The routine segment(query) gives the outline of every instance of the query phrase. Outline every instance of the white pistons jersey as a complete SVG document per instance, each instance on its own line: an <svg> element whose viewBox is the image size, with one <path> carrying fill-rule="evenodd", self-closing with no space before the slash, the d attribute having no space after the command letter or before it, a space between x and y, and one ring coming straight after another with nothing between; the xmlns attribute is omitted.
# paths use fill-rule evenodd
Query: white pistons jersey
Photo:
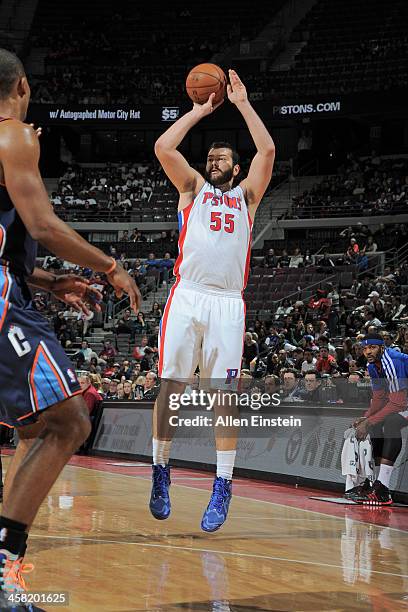
<svg viewBox="0 0 408 612"><path fill-rule="evenodd" d="M185 280L207 288L230 291L243 291L246 285L249 270L252 222L249 215L242 188L238 186L224 193L206 181L191 204L178 214L179 220L179 255L175 264L174 273L178 280Z"/></svg>

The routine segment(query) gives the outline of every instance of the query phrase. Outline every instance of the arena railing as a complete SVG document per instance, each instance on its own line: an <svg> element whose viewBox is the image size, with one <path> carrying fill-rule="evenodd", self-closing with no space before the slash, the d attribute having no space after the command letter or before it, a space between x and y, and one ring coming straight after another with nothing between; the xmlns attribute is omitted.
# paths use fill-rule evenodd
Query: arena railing
<svg viewBox="0 0 408 612"><path fill-rule="evenodd" d="M329 283L337 283L338 275L335 273L310 285L301 288L301 291L295 291L275 301L271 301L275 309L276 309L280 303L287 299L295 299L295 297L303 294L303 292L308 292L321 288L322 284L326 285ZM377 253L371 255L380 255L380 261L378 261L370 267L365 270L358 271L354 270L355 275L359 278L367 274L373 273L377 274L383 271L385 260L385 253L383 252ZM333 258L343 256L342 252L341 254L329 254L329 258ZM299 297L302 301L307 298Z"/></svg>

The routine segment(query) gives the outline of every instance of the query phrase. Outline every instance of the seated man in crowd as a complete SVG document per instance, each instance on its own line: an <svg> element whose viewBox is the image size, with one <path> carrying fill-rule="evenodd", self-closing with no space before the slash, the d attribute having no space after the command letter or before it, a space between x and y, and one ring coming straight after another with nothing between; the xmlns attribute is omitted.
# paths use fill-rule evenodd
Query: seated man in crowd
<svg viewBox="0 0 408 612"><path fill-rule="evenodd" d="M304 379L304 387L299 394L300 398L307 402L318 404L321 402L320 392L321 380L320 373L316 370L309 370L305 372Z"/></svg>
<svg viewBox="0 0 408 612"><path fill-rule="evenodd" d="M134 326L133 321L131 318L131 310L126 310L122 318L120 319L115 327L116 334L127 334L132 335L134 331Z"/></svg>
<svg viewBox="0 0 408 612"><path fill-rule="evenodd" d="M145 380L143 391L143 400L150 400L155 401L158 395L160 388L158 382L158 378L156 373L152 371L148 371L146 375Z"/></svg>
<svg viewBox="0 0 408 612"><path fill-rule="evenodd" d="M308 371L312 371L315 370L316 366L317 360L314 356L314 352L311 348L306 348L303 355L304 357L304 361L302 362L301 369L302 374L306 374Z"/></svg>
<svg viewBox="0 0 408 612"><path fill-rule="evenodd" d="M82 367L84 365L89 365L92 357L98 359L97 355L88 344L87 340L83 340L81 344L81 348L78 352L73 355L73 359L75 359L78 367Z"/></svg>
<svg viewBox="0 0 408 612"><path fill-rule="evenodd" d="M87 406L91 417L95 409L100 403L102 401L102 397L95 388L92 384L89 374L85 372L81 372L78 378L83 392L83 396Z"/></svg>
<svg viewBox="0 0 408 612"><path fill-rule="evenodd" d="M116 356L117 352L110 340L105 340L103 343L103 348L99 355L100 358L107 362L109 358L113 358Z"/></svg>
<svg viewBox="0 0 408 612"><path fill-rule="evenodd" d="M140 363L140 368L142 372L146 372L153 369L154 364L155 352L151 347L145 347L144 355Z"/></svg>
<svg viewBox="0 0 408 612"><path fill-rule="evenodd" d="M286 369L281 372L282 377L283 389L282 401L296 401L296 399L299 399L300 389L299 380L299 376L298 372L294 369Z"/></svg>
<svg viewBox="0 0 408 612"><path fill-rule="evenodd" d="M316 370L321 374L325 373L328 374L333 374L337 369L337 364L335 358L329 354L329 349L325 346L321 346L319 352L319 356L316 363Z"/></svg>

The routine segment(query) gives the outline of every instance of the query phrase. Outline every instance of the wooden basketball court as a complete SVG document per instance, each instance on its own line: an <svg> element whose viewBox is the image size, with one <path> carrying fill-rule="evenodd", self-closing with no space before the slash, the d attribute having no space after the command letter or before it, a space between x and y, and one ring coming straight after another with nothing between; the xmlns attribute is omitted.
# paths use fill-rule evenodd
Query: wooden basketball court
<svg viewBox="0 0 408 612"><path fill-rule="evenodd" d="M167 521L159 522L150 515L148 508L151 469L148 465L105 459L77 457L66 468L43 506L33 528L26 561L35 564L35 570L25 578L30 591L67 591L70 597L69 608L42 606L47 610L130 612L140 610L152 612L193 611L233 612L272 611L408 611L408 510L351 508L307 499L311 491L241 479L234 480L234 495L227 524L216 534L206 534L199 529L202 513L208 502L212 481L210 474L178 469L172 471L172 515Z"/></svg>

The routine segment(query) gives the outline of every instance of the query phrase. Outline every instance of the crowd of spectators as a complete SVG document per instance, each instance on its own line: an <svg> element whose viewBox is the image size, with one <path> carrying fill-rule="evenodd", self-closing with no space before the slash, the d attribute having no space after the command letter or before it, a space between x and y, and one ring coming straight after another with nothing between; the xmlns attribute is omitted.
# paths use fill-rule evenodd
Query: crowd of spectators
<svg viewBox="0 0 408 612"><path fill-rule="evenodd" d="M57 191L52 192L51 201L58 215L65 220L73 221L106 220L117 222L129 221L134 214L139 211L143 212L154 204L160 193L171 191L168 180L157 162L153 162L132 164L128 163L107 164L102 167L85 167L74 164L68 167L58 181ZM168 203L172 221L176 219L175 194ZM163 212L164 206L159 211Z"/></svg>
<svg viewBox="0 0 408 612"><path fill-rule="evenodd" d="M249 326L245 337L243 355L243 376L247 378L247 387L255 392L263 391L280 393L283 401L292 401L320 403L368 402L370 384L364 356L359 341L366 333L378 332L383 335L386 346L408 354L408 263L404 263L393 271L387 266L379 277L371 274L355 278L350 288L345 290L328 283L325 289L318 289L308 302L297 300L284 299L268 321L255 318Z"/></svg>
<svg viewBox="0 0 408 612"><path fill-rule="evenodd" d="M345 162L338 170L338 174L325 177L321 182L316 184L309 190L298 196L294 196L292 208L285 218L308 218L342 216L368 216L394 214L400 214L408 212L408 159L382 158L373 151L370 157L357 158L354 154L348 154Z"/></svg>
<svg viewBox="0 0 408 612"><path fill-rule="evenodd" d="M247 319L247 331L243 347L242 368L243 389L256 394L260 389L270 393L280 393L282 400L319 403L366 402L369 392L369 380L359 340L366 332L381 331L387 345L408 354L408 263L393 270L387 266L381 275L356 275L350 287L346 289L328 282L307 300L285 299L270 315L269 320ZM47 301L39 291L34 296L36 307L46 314L51 314L55 331L71 358L77 370L85 371L92 386L91 395L95 398L94 388L103 399L128 400L155 399L160 386L158 375L158 343L159 325L164 305L154 301L150 312L141 312L135 318L128 309L114 323L111 340L107 339L97 353L85 338L73 353L73 347L78 338L86 335L98 314L88 321L71 309L59 310L60 305ZM128 355L121 354L118 339L124 336L128 338ZM107 293L107 285L99 275L91 281ZM270 264L280 266L282 262L273 253L269 253ZM293 256L298 264L302 253L296 252ZM345 237L350 234L350 228L344 228ZM322 257L330 262L331 258L327 254ZM287 266L287 256L283 262Z"/></svg>
<svg viewBox="0 0 408 612"><path fill-rule="evenodd" d="M136 6L127 6L126 11L119 7L100 6L97 16L93 10L89 15L74 1L69 12L61 10L57 5L44 15L39 11L35 20L31 40L32 48L47 49L44 61L47 74L33 81L32 101L37 103L110 104L133 105L165 101L169 104L180 99L180 88L189 69L193 66L203 62L209 62L213 56L257 34L264 27L265 19L272 15L283 2L278 0L268 3L261 15L254 11L245 3L225 1L222 9L231 16L227 29L215 14L204 13L192 4L188 8L169 5L158 13L153 7L145 6L142 11Z"/></svg>
<svg viewBox="0 0 408 612"><path fill-rule="evenodd" d="M329 243L324 243L320 254L313 254L311 249L300 250L296 239L289 239L285 242L285 246L264 249L265 255L257 257L263 267L276 269L287 268L308 268L312 267L315 272L335 273L339 266L350 266L351 271L355 268L361 272L370 270L376 263L374 255L391 249L401 249L408 245L408 231L405 223L398 223L389 225L381 224L371 229L366 225L359 222L354 226L349 226L339 231L334 229ZM320 246L323 242L316 238L313 243ZM329 247L338 254L331 254L327 251Z"/></svg>
<svg viewBox="0 0 408 612"><path fill-rule="evenodd" d="M180 98L180 87L188 69L232 48L241 48L258 34L283 2L275 0L259 14L243 4L231 3L230 10L224 5L224 10L232 16L227 29L219 21L203 15L193 6L166 10L167 16L152 14L148 6L142 13L136 7L124 14L118 6L111 16L76 14L75 2L68 14L60 14L58 6L46 15L38 14L31 37L32 46L47 49L45 59L46 75L33 80L32 100L37 103L108 104L135 105L166 101L167 105L177 103ZM293 32L291 42L301 41L306 43L296 58L295 65L289 70L276 71L274 62L281 45L271 40L264 44L262 70L253 70L252 63L245 78L253 100L266 100L277 95L314 95L327 92L342 94L352 92L385 90L402 88L408 84L408 38L403 26L407 8L403 0L394 0L391 5L384 0L375 0L375 9L371 1L355 3L344 11L344 0L319 0ZM165 19L161 27L159 19ZM53 27L53 19L59 27Z"/></svg>

